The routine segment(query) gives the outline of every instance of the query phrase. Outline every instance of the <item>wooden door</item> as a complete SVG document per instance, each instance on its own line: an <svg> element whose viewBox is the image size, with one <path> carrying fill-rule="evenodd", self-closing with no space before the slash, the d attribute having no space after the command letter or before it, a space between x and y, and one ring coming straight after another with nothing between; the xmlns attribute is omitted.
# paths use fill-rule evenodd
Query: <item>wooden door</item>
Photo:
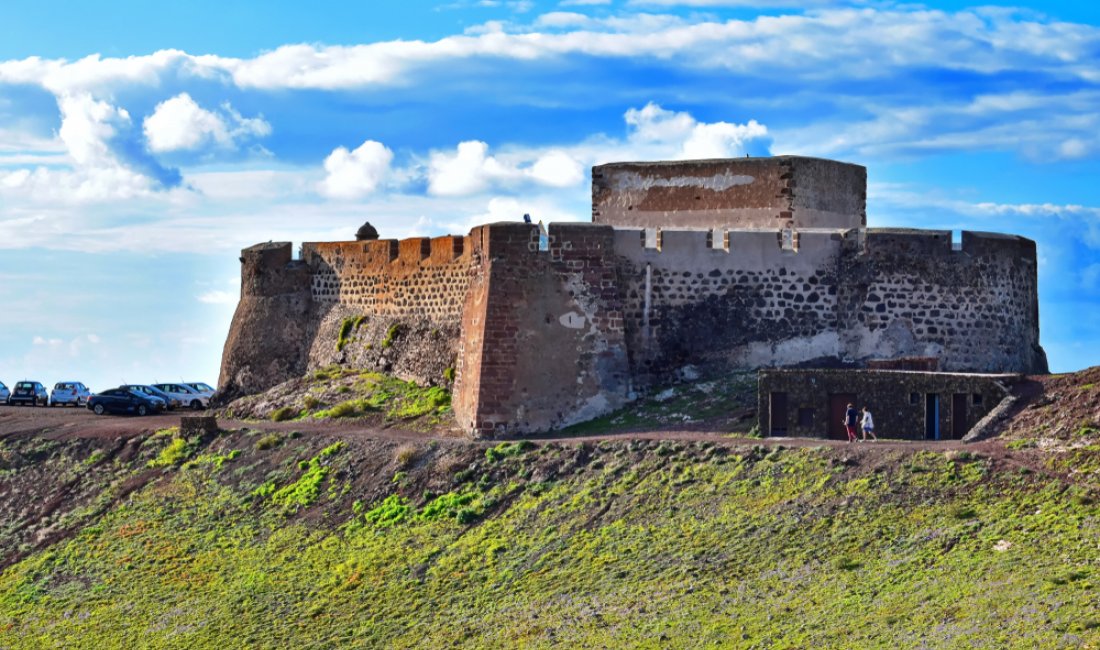
<svg viewBox="0 0 1100 650"><path fill-rule="evenodd" d="M954 394L952 400L952 438L956 439L960 439L965 436L968 431L967 420L967 394Z"/></svg>
<svg viewBox="0 0 1100 650"><path fill-rule="evenodd" d="M844 422L848 404L857 404L856 394L842 393L844 394L829 394L829 409L827 429L829 439L847 440L848 438Z"/></svg>
<svg viewBox="0 0 1100 650"><path fill-rule="evenodd" d="M782 436L787 434L789 417L788 412L788 404L787 393L783 392L772 392L770 396L770 411L771 431L766 435L775 436Z"/></svg>

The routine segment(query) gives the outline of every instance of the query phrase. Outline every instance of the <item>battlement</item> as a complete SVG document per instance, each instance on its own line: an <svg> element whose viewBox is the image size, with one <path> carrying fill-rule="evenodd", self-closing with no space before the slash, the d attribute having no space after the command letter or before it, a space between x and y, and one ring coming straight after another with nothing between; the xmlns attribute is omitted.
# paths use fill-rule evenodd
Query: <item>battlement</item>
<svg viewBox="0 0 1100 650"><path fill-rule="evenodd" d="M345 242L307 242L302 244L302 260L312 268L328 265L342 268L347 265L363 268L380 270L390 265L407 270L413 268L449 265L467 255L470 249L469 238L449 235L435 238L420 237L398 240L349 241Z"/></svg>
<svg viewBox="0 0 1100 650"><path fill-rule="evenodd" d="M938 258L948 258L953 255L963 255L969 257L982 257L1030 260L1033 264L1037 258L1035 241L1019 236L985 232L961 231L961 242L957 245L953 244L952 232L944 230L881 228L870 228L865 231L863 246L864 252L881 257L900 256L918 258L922 256Z"/></svg>

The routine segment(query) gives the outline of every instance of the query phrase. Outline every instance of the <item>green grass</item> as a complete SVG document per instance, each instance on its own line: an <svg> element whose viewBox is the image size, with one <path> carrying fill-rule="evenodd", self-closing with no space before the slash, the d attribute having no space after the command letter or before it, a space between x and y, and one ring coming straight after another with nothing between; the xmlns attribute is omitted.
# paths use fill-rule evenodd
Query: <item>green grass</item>
<svg viewBox="0 0 1100 650"><path fill-rule="evenodd" d="M298 417L299 411L289 406L282 407L272 412L270 417L272 421L279 422L290 420Z"/></svg>
<svg viewBox="0 0 1100 650"><path fill-rule="evenodd" d="M411 420L428 416L432 419L439 419L451 414L451 393L440 386L422 387L415 383L372 372L361 372L352 386L342 386L345 390L340 392L357 396L338 403L326 409L314 411L310 414L315 419L335 419L361 417L373 414L383 414L386 420Z"/></svg>
<svg viewBox="0 0 1100 650"><path fill-rule="evenodd" d="M353 338L355 333L366 319L366 316L360 315L346 318L342 321L336 344L336 351L341 352Z"/></svg>
<svg viewBox="0 0 1100 650"><path fill-rule="evenodd" d="M490 462L494 462L509 457L519 455L536 447L532 442L524 440L510 443L506 442L497 445L486 450L485 457Z"/></svg>
<svg viewBox="0 0 1100 650"><path fill-rule="evenodd" d="M179 465L189 457L192 452L191 446L188 441L182 438L173 438L166 447L161 450L155 459L148 462L148 467L154 468L163 467L173 467Z"/></svg>
<svg viewBox="0 0 1100 650"><path fill-rule="evenodd" d="M386 335L381 344L382 349L387 349L391 347L399 336L404 332L405 326L400 323L395 323L388 328Z"/></svg>
<svg viewBox="0 0 1100 650"><path fill-rule="evenodd" d="M804 648L1089 648L1100 644L1097 548L1100 514L1087 473L1077 487L1052 477L993 470L989 459L891 450L875 468L849 462L846 450L625 442L583 447L548 445L469 463L467 480L434 497L415 485L447 478L412 471L397 484L386 475L363 493L338 498L344 476L365 469L350 442L314 450L302 473L274 466L260 486L238 478L245 457L219 471L206 464L170 475L118 503L75 537L29 555L0 574L0 629L5 647L260 647L513 648L517 647ZM1041 457L1055 473L1100 470L1100 449Z"/></svg>

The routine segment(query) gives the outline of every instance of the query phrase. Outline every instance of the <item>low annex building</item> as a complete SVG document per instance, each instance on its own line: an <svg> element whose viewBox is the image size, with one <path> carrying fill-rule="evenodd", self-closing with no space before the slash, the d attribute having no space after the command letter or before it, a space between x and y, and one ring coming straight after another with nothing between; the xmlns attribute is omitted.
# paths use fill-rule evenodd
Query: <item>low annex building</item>
<svg viewBox="0 0 1100 650"><path fill-rule="evenodd" d="M769 436L814 437L847 440L843 420L849 403L858 410L867 407L872 413L876 434L887 437L915 440L938 440L961 439L1010 394L1009 386L1019 380L1020 375L1003 374L949 373L894 370L817 369L771 369L759 374L758 415L760 431Z"/></svg>
<svg viewBox="0 0 1100 650"><path fill-rule="evenodd" d="M356 366L369 356L362 349L335 347L340 321L360 316L411 333L415 353L375 352L370 361L401 377L427 383L453 382L453 406L459 422L472 436L495 437L554 429L607 413L662 384L687 364L716 372L775 367L866 367L882 360L926 357L946 372L1034 373L1047 371L1039 336L1035 242L1018 236L964 231L954 244L951 231L866 228L866 169L854 164L785 155L769 158L611 164L593 168L593 222L538 225L514 222L479 225L467 235L401 240L376 239L373 230L350 242L305 242L296 258L290 242L260 244L242 251L242 294L223 355L221 384L228 399L260 391L333 362Z"/></svg>

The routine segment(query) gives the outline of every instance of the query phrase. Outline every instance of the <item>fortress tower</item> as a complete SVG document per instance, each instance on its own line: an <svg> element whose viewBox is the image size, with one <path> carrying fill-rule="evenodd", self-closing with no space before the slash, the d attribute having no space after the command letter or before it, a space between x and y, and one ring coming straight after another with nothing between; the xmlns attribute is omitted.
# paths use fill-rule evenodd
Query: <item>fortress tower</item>
<svg viewBox="0 0 1100 650"><path fill-rule="evenodd" d="M446 371L454 372L454 410L461 425L473 436L494 437L551 429L601 415L662 384L687 365L717 372L770 367L865 367L904 357L932 358L943 371L1045 373L1047 360L1040 346L1035 243L1013 235L965 232L955 247L949 231L865 228L865 168L835 161L786 157L604 165L593 169L593 223L549 224L549 247L542 246L538 226L516 222L479 225L468 236L302 244L301 260L291 259L291 243L258 245L242 254L242 295L223 357L221 384L228 397L257 392L330 363L356 364L359 358L334 346L341 320L361 316L423 334L404 356L396 350L386 362L394 374L421 382L439 382Z"/></svg>
<svg viewBox="0 0 1100 650"><path fill-rule="evenodd" d="M866 225L866 169L862 166L829 160L796 156L659 162L611 163L592 168L592 222L622 228L713 229L796 229L819 228L843 229L860 228Z"/></svg>

